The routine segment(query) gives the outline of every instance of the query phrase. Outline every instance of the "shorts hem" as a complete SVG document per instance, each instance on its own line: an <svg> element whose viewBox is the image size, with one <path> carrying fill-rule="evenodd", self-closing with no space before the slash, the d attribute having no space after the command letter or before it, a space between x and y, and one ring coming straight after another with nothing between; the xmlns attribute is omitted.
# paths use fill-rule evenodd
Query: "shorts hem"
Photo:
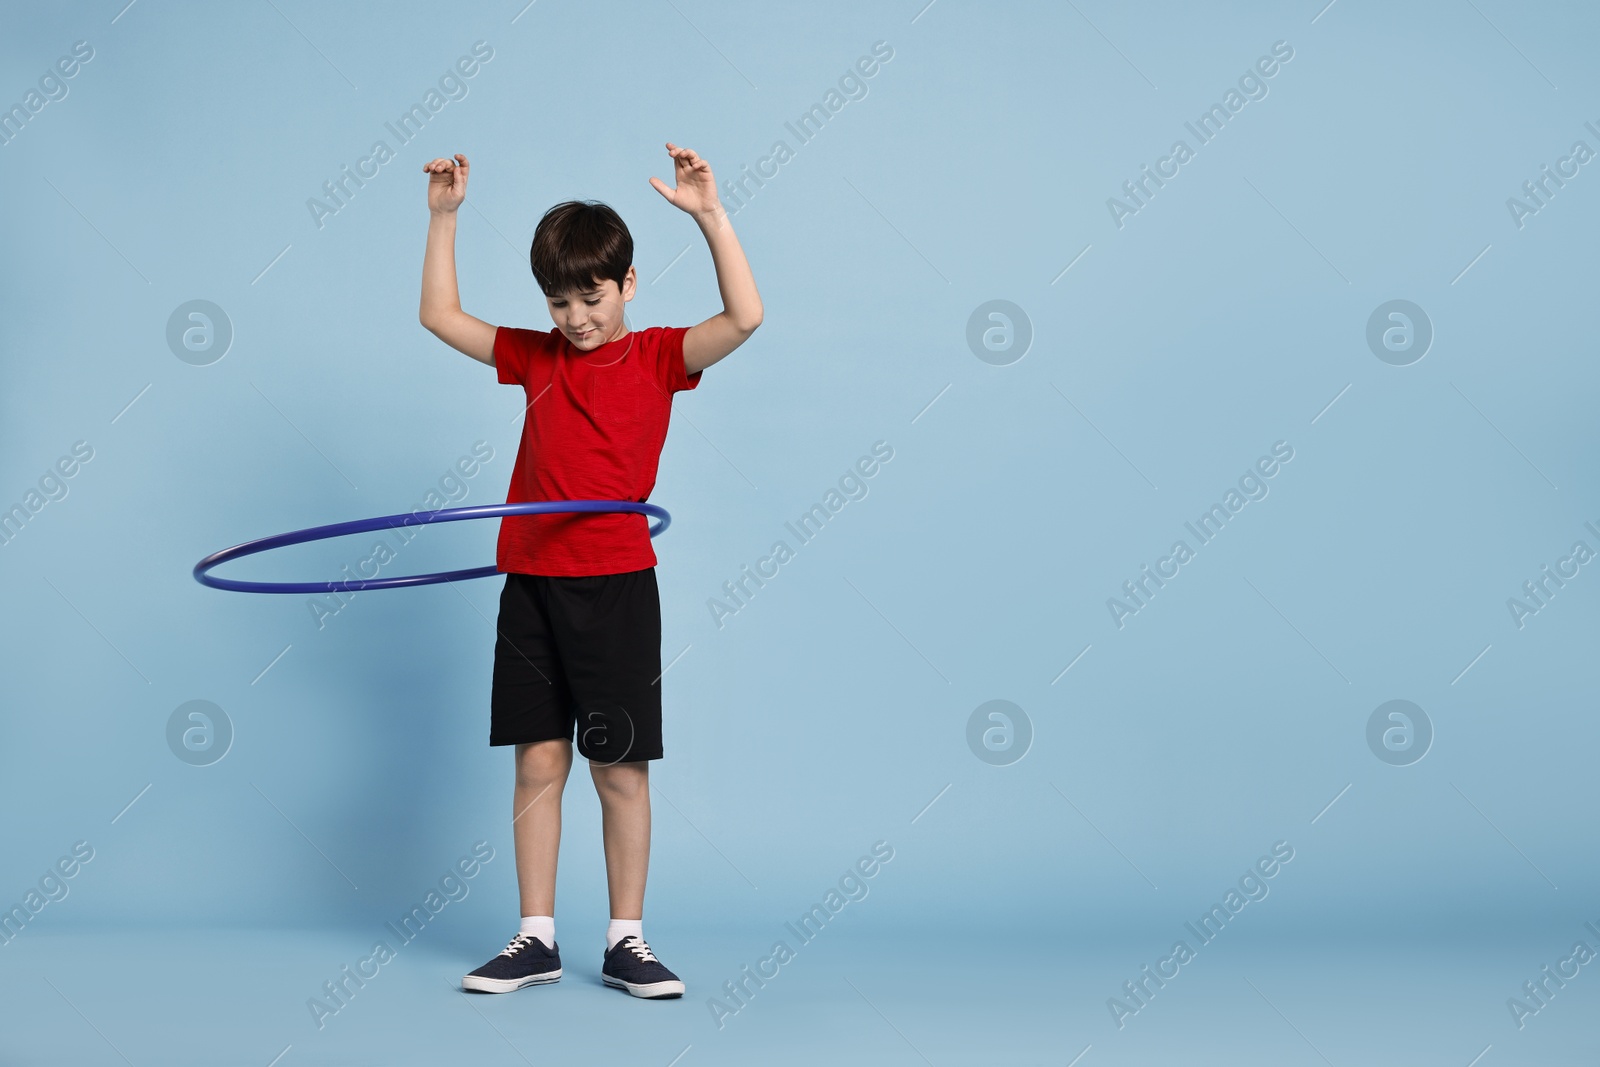
<svg viewBox="0 0 1600 1067"><path fill-rule="evenodd" d="M572 744L572 739L570 735L562 735L558 734L553 736L532 738L514 739L508 739L491 735L489 743L491 747L499 747L526 744L533 744L553 740L564 740Z"/></svg>
<svg viewBox="0 0 1600 1067"><path fill-rule="evenodd" d="M608 764L653 761L664 759L663 749L656 749L652 753L641 755L628 755L620 759L602 760L594 759L575 749L576 755L592 763ZM534 744L552 740L564 740L573 745L572 738L559 735L552 737L510 740L491 736L489 743L490 747L508 747L526 744Z"/></svg>
<svg viewBox="0 0 1600 1067"><path fill-rule="evenodd" d="M585 757L589 762L606 766L616 764L661 760L663 756L659 749L652 755L630 755L622 759L604 760L596 760Z"/></svg>

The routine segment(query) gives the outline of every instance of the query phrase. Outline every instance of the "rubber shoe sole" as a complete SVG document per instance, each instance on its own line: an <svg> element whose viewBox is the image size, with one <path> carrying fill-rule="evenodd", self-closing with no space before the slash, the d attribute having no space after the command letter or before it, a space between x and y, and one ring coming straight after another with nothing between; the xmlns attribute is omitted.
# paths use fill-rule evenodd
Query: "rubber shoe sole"
<svg viewBox="0 0 1600 1067"><path fill-rule="evenodd" d="M462 980L462 989L487 993L504 993L539 984L548 984L559 980L562 975L562 970L558 968L553 971L541 974L533 975L520 979L497 979L467 975Z"/></svg>
<svg viewBox="0 0 1600 1067"><path fill-rule="evenodd" d="M602 974L603 981L606 985L624 990L634 996L649 999L665 999L681 997L686 989L682 980L672 980L641 984L628 982L610 975Z"/></svg>

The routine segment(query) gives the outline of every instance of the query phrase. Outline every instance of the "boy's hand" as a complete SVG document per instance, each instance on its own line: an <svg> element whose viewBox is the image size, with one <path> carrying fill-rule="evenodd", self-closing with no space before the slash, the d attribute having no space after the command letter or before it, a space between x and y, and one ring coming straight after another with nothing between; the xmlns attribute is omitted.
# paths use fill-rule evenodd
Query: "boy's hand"
<svg viewBox="0 0 1600 1067"><path fill-rule="evenodd" d="M667 141L666 146L675 163L675 176L676 188L670 188L658 178L652 176L649 180L651 185L673 205L698 218L720 214L721 207L710 165L691 149L678 147Z"/></svg>
<svg viewBox="0 0 1600 1067"><path fill-rule="evenodd" d="M455 154L456 164L443 157L436 158L423 166L424 171L430 174L428 193L429 210L433 213L454 213L464 200L468 178L469 164L464 154Z"/></svg>

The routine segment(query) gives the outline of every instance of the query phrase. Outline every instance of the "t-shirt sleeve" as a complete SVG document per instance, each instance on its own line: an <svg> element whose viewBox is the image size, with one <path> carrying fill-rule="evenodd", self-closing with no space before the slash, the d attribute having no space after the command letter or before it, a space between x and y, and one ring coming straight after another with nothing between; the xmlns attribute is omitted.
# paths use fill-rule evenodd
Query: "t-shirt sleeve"
<svg viewBox="0 0 1600 1067"><path fill-rule="evenodd" d="M696 388L700 382L701 371L689 376L686 372L683 353L683 341L689 327L662 327L652 348L656 380L664 386L669 393Z"/></svg>
<svg viewBox="0 0 1600 1067"><path fill-rule="evenodd" d="M547 343L549 335L538 331L501 326L497 327L493 344L493 352L499 382L503 384L524 384L527 380L530 364Z"/></svg>

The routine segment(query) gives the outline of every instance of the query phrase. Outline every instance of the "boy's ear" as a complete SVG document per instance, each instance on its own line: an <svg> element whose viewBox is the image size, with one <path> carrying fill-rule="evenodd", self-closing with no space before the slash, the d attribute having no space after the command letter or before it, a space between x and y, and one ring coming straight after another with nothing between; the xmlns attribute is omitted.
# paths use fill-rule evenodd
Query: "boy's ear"
<svg viewBox="0 0 1600 1067"><path fill-rule="evenodd" d="M636 288L637 274L634 266L630 264L630 266L624 278L621 290L622 297L625 302L631 301L634 297L636 293Z"/></svg>

